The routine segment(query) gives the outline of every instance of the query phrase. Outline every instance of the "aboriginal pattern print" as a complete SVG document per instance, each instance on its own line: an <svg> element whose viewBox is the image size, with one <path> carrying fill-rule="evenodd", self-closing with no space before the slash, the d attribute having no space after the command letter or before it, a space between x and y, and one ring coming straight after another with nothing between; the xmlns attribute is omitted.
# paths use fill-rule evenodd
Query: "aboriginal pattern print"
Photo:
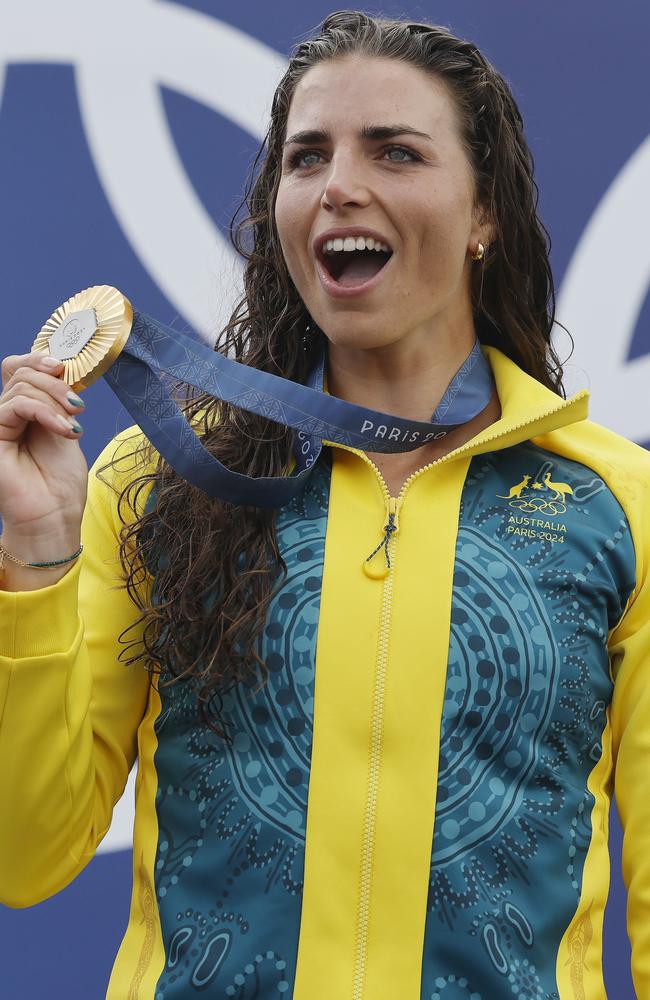
<svg viewBox="0 0 650 1000"><path fill-rule="evenodd" d="M295 972L303 881L308 781L311 755L316 638L319 613L330 473L328 458L321 456L304 491L278 512L278 541L288 572L271 605L260 652L270 672L266 686L238 685L223 695L222 718L228 723L232 746L217 738L197 718L195 690L179 683L161 689L162 709L156 724L158 747L154 759L160 782L156 802L159 828L154 882L167 961L154 991L156 1000L185 1000L189 996L290 999Z"/></svg>
<svg viewBox="0 0 650 1000"><path fill-rule="evenodd" d="M635 557L624 512L604 482L589 469L528 444L472 459L461 502L452 603L450 643L440 747L436 813L424 947L422 1000L490 1000L499 995L521 1000L553 1000L558 997L553 960L580 899L584 861L590 841L593 796L587 789L588 776L602 755L601 741L613 688L606 645L608 633L622 614L634 584ZM586 942L592 931L588 912L574 932ZM581 994L581 966L571 970L576 1000ZM462 977L471 947L473 979ZM540 905L539 886L544 886L553 906Z"/></svg>

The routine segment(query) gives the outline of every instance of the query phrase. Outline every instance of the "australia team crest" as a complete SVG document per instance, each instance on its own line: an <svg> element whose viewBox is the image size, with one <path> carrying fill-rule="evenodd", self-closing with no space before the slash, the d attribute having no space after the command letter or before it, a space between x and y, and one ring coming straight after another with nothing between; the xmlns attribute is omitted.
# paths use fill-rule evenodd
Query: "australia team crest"
<svg viewBox="0 0 650 1000"><path fill-rule="evenodd" d="M567 507L566 500L575 492L569 483L557 481L552 481L550 470L539 481L529 474L524 474L520 482L511 487L507 496L496 495L509 501L509 506L514 509L531 513L546 513L550 515L560 515L566 513Z"/></svg>
<svg viewBox="0 0 650 1000"><path fill-rule="evenodd" d="M567 511L567 504L574 493L572 486L568 483L552 479L552 469L537 477L524 472L520 481L511 486L507 495L496 495L501 499L507 500L510 511L506 533L554 543L564 543L567 529L561 518Z"/></svg>

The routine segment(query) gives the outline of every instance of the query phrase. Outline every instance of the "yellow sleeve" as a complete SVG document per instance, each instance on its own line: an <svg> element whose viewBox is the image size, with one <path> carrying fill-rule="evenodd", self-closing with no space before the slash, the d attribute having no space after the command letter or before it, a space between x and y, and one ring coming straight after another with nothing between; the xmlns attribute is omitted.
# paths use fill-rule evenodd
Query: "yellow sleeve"
<svg viewBox="0 0 650 1000"><path fill-rule="evenodd" d="M638 997L650 997L650 549L648 488L630 483L620 497L628 515L637 557L636 585L623 618L610 637L610 649L614 686L611 710L616 798L623 831L622 872L628 893L627 910L627 928L632 947L632 976ZM644 469L647 484L650 465Z"/></svg>
<svg viewBox="0 0 650 1000"><path fill-rule="evenodd" d="M0 594L0 902L13 907L26 907L49 897L70 883L91 859L109 827L114 805L120 797L137 753L137 731L148 701L149 677L141 661L129 667L119 661L119 634L140 616L120 581L122 577L118 556L119 522L116 494L107 482L119 489L136 468L133 457L134 430L123 433L104 450L90 472L88 498L82 529L84 552L75 566L55 585L32 592ZM94 473L115 455L120 459L117 470L107 470L102 483ZM138 639L136 630L128 638Z"/></svg>

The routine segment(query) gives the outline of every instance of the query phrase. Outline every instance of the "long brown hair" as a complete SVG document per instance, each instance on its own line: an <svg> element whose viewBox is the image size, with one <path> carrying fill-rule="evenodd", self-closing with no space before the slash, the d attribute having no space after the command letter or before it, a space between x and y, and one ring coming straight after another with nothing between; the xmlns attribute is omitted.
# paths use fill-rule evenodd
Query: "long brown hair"
<svg viewBox="0 0 650 1000"><path fill-rule="evenodd" d="M506 81L471 42L457 38L445 27L376 18L356 10L330 14L316 35L298 44L274 96L269 129L251 170L244 199L229 228L233 245L245 260L244 292L215 348L245 364L300 382L306 377L323 333L304 335L310 317L288 273L273 217L289 108L298 81L316 63L350 54L403 60L445 81L458 112L463 143L474 175L476 200L487 206L498 233L482 262L473 269L471 293L477 335L483 344L494 345L547 387L562 395L562 368L551 344L555 299L547 232L537 215L538 190L533 177L533 160L524 136L522 118ZM200 717L215 732L228 740L219 713L221 695L236 683L264 682L267 674L258 646L271 598L287 569L278 548L273 511L213 500L184 481L144 441L138 452L152 464L125 485L117 502L122 524L120 555L128 591L141 613L142 642L129 641L129 630L122 636L124 661L130 663L143 658L150 674L161 674L159 684L188 683L195 685ZM282 426L195 392L186 394L185 410L210 451L229 468L256 477L286 474L291 456L291 432ZM141 500L153 488L146 510Z"/></svg>

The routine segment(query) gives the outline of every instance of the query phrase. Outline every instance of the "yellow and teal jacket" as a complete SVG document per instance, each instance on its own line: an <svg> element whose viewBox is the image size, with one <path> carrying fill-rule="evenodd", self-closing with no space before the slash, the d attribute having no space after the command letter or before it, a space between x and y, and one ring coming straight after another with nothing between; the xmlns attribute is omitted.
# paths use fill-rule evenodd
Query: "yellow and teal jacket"
<svg viewBox="0 0 650 1000"><path fill-rule="evenodd" d="M29 906L62 889L92 859L138 756L131 915L107 991L109 1000L189 1000L203 996L241 1000L464 1000L598 1000L605 996L602 969L603 915L609 886L608 812L614 788L624 830L623 872L629 895L628 920L635 988L642 998L650 989L650 454L587 419L586 392L563 402L494 349L486 349L496 380L503 416L468 443L411 476L395 499L368 457L352 448L326 447L303 493L277 513L278 540L289 574L273 600L260 644L270 677L265 686L234 687L223 699L223 715L234 741L229 746L197 721L195 693L185 685L152 686L143 666L119 663L119 636L139 615L119 583L117 494L91 473L82 559L58 584L33 593L0 593L0 901L14 907ZM102 465L124 446L121 439L99 457ZM130 475L126 460L113 478Z"/></svg>

